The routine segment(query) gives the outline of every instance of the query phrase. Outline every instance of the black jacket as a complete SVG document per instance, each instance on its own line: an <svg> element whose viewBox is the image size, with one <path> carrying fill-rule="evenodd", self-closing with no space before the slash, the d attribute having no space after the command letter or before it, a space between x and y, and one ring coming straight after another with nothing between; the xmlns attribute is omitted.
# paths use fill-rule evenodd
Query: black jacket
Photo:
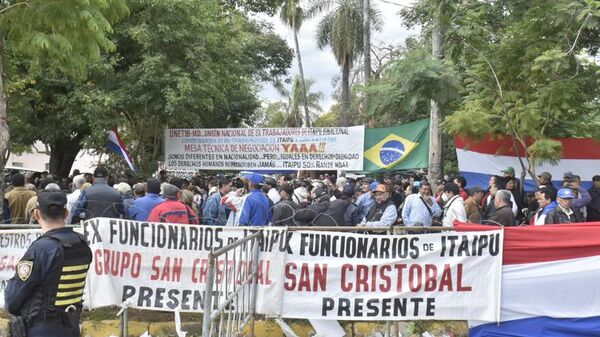
<svg viewBox="0 0 600 337"><path fill-rule="evenodd" d="M298 210L294 217L297 225L331 226L342 226L346 225L344 216L348 207L351 204L347 201L342 199L338 199L334 201L330 201L326 199L322 199L321 201L313 204L304 209Z"/></svg>
<svg viewBox="0 0 600 337"><path fill-rule="evenodd" d="M296 211L297 211L299 207L296 203L289 199L284 199L275 204L273 211L273 226L294 226L294 215Z"/></svg>
<svg viewBox="0 0 600 337"><path fill-rule="evenodd" d="M560 206L558 206L548 213L545 220L545 224L559 224L576 223L583 222L583 217L582 213L578 210L572 209L573 213L570 218L567 214L566 215Z"/></svg>
<svg viewBox="0 0 600 337"><path fill-rule="evenodd" d="M588 190L592 199L591 203L587 207L587 221L600 221L600 188L592 188Z"/></svg>

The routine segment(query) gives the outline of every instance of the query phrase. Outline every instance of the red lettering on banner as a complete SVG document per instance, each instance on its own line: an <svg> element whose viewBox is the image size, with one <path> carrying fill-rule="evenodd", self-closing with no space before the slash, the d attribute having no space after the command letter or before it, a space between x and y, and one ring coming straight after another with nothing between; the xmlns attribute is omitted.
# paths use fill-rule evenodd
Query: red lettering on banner
<svg viewBox="0 0 600 337"><path fill-rule="evenodd" d="M424 291L434 291L436 290L437 280L437 267L434 265L429 264L425 266L425 282Z"/></svg>
<svg viewBox="0 0 600 337"><path fill-rule="evenodd" d="M325 291L327 286L327 264L313 264L312 269L308 263L304 263L299 267L294 263L287 263L285 267L285 276L286 280L284 284L284 288L289 291L295 290L302 291ZM264 284L271 284L271 281L267 279L262 281L266 282L268 280L269 283ZM298 271L300 275L296 275Z"/></svg>
<svg viewBox="0 0 600 337"><path fill-rule="evenodd" d="M394 267L397 271L397 292L402 292L403 290L403 270L408 266L405 264L395 264Z"/></svg>
<svg viewBox="0 0 600 337"><path fill-rule="evenodd" d="M391 271L391 266L387 265L383 265L380 269L380 278L384 281L382 282L384 283L379 286L379 290L383 292L387 292L390 291L391 287L391 278L385 273L387 273Z"/></svg>
<svg viewBox="0 0 600 337"><path fill-rule="evenodd" d="M351 282L347 282L347 272L353 270L353 266L350 264L343 264L341 270L341 290L345 292L349 292L351 291L353 287L353 283Z"/></svg>
<svg viewBox="0 0 600 337"><path fill-rule="evenodd" d="M443 291L443 288L446 287L448 291L453 291L452 279L451 268L449 264L445 264L444 266L444 270L442 274L440 283L439 287L439 291Z"/></svg>
<svg viewBox="0 0 600 337"><path fill-rule="evenodd" d="M0 271L9 270L15 270L15 265L19 262L20 258L21 257L13 256L3 256L0 260Z"/></svg>
<svg viewBox="0 0 600 337"><path fill-rule="evenodd" d="M257 280L259 284L270 285L272 284L272 282L269 278L270 261L266 261L260 260L262 261L259 261L258 271L258 275Z"/></svg>
<svg viewBox="0 0 600 337"><path fill-rule="evenodd" d="M102 255L101 250L97 249L94 253L95 269L96 275L102 275L102 266L101 257Z"/></svg>
<svg viewBox="0 0 600 337"><path fill-rule="evenodd" d="M94 270L97 275L109 275L123 277L126 270L129 270L129 275L133 278L138 278L141 270L141 253L136 253L132 254L128 252L113 251L106 249L96 249L93 254L94 256Z"/></svg>
<svg viewBox="0 0 600 337"><path fill-rule="evenodd" d="M298 290L303 291L301 290L311 291L310 286L310 277L307 263L303 263L302 265L299 279Z"/></svg>
<svg viewBox="0 0 600 337"><path fill-rule="evenodd" d="M368 281L369 271L369 267L365 265L357 265L356 268L356 291L367 291L369 290ZM364 290L361 290L361 284L364 288Z"/></svg>
<svg viewBox="0 0 600 337"><path fill-rule="evenodd" d="M468 291L472 291L472 287L470 286L464 286L462 285L463 275L463 264L458 264L457 269L457 291L461 292Z"/></svg>
<svg viewBox="0 0 600 337"><path fill-rule="evenodd" d="M295 263L287 263L285 267L285 275L286 281L284 284L284 288L289 291L294 290L296 286L296 279L295 274L291 271L293 268L294 272L297 268L297 267Z"/></svg>
<svg viewBox="0 0 600 337"><path fill-rule="evenodd" d="M409 287L412 292L416 292L420 290L421 286L422 272L422 268L420 265L414 264L410 266L409 271Z"/></svg>
<svg viewBox="0 0 600 337"><path fill-rule="evenodd" d="M157 265L157 262L160 260L160 256L154 256L152 260L152 264L151 268L153 272L153 273L150 277L151 280L158 280L158 279L160 275L160 269Z"/></svg>

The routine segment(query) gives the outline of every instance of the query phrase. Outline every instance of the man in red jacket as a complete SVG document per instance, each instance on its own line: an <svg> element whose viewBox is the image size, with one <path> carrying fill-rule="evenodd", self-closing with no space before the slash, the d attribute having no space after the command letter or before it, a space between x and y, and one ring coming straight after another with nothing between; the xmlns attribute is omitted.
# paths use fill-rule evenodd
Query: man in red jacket
<svg viewBox="0 0 600 337"><path fill-rule="evenodd" d="M155 206L152 210L148 218L148 222L162 222L167 223L190 224L198 224L197 214L188 206L178 201L178 194L179 190L176 186L169 184L163 184L162 190L165 201Z"/></svg>

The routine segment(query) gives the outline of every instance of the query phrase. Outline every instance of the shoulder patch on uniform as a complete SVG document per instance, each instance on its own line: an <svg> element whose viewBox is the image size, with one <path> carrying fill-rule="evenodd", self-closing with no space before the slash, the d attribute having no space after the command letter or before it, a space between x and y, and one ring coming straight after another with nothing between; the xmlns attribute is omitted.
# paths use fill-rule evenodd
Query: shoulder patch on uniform
<svg viewBox="0 0 600 337"><path fill-rule="evenodd" d="M33 261L20 261L17 265L17 273L19 277L22 281L26 281L30 276L32 273L33 265Z"/></svg>

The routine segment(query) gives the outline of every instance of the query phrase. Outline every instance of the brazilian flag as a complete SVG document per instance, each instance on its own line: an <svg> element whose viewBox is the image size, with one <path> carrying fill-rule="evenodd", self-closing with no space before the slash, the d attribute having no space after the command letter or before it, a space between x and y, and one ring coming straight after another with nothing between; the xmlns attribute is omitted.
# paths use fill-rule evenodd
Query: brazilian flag
<svg viewBox="0 0 600 337"><path fill-rule="evenodd" d="M411 123L385 128L365 129L364 154L364 159L363 172L372 173L372 172L393 171L424 168L428 168L429 144L429 119L423 119Z"/></svg>

